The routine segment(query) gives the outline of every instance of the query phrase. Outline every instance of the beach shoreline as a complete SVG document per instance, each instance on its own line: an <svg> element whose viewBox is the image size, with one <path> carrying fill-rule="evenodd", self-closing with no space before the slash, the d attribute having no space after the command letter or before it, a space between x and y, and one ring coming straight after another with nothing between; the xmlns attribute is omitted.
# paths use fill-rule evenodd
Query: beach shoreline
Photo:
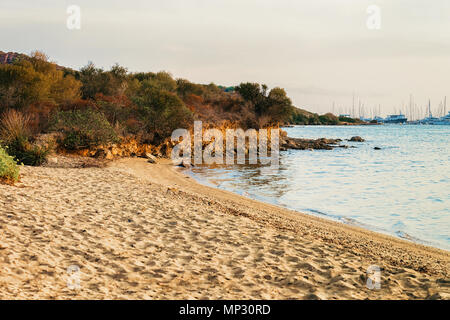
<svg viewBox="0 0 450 320"><path fill-rule="evenodd" d="M22 181L17 187L0 185L1 220L0 239L0 299L38 298L43 299L317 299L450 299L450 252L279 207L247 198L233 193L200 184L174 167L169 159L150 165L144 158L126 158L111 162L104 168L74 168L24 167ZM378 265L381 273L381 289L367 288L367 268ZM69 289L67 268L72 265L80 267L80 288Z"/></svg>

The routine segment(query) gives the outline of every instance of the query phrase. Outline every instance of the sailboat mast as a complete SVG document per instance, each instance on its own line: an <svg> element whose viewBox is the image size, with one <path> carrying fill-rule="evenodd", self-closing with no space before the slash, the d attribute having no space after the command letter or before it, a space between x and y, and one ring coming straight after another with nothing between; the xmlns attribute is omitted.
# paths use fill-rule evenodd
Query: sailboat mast
<svg viewBox="0 0 450 320"><path fill-rule="evenodd" d="M352 107L352 111L351 111L353 118L355 115L355 94L353 93Z"/></svg>
<svg viewBox="0 0 450 320"><path fill-rule="evenodd" d="M431 106L431 102L429 98L429 103L428 107L429 115L430 119L432 117Z"/></svg>
<svg viewBox="0 0 450 320"><path fill-rule="evenodd" d="M446 104L446 95L444 98L444 115L445 117L447 113Z"/></svg>
<svg viewBox="0 0 450 320"><path fill-rule="evenodd" d="M410 120L414 120L411 118L413 118L412 103L412 94L410 94L409 107L409 116Z"/></svg>

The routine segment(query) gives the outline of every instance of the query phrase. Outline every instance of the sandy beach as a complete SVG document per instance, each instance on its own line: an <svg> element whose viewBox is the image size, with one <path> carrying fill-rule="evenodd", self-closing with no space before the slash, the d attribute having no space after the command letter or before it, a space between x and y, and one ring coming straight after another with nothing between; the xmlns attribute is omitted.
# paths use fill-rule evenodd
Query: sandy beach
<svg viewBox="0 0 450 320"><path fill-rule="evenodd" d="M131 158L114 161L103 167L70 168L62 159L53 167L23 167L21 182L15 186L0 185L0 299L370 299L450 299L450 253L388 236L314 217L245 198L235 194L201 185L183 174L168 161L161 160L158 164L150 164L144 159ZM381 270L381 289L366 288L367 268L377 264ZM79 286L74 288L67 285L71 277L67 271L70 266L79 266Z"/></svg>

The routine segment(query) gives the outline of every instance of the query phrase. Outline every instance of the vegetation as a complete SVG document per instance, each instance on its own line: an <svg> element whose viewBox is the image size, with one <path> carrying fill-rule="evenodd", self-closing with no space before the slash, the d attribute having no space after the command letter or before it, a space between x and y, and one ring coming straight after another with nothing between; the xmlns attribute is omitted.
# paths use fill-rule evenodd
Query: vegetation
<svg viewBox="0 0 450 320"><path fill-rule="evenodd" d="M257 116L269 118L272 125L286 122L288 120L293 108L291 100L288 98L284 89L276 87L269 92L267 92L268 88L266 85L262 85L255 83L242 83L234 89L241 95L243 99L253 105L254 110Z"/></svg>
<svg viewBox="0 0 450 320"><path fill-rule="evenodd" d="M175 94L167 90L167 88L161 88L150 85L149 86L145 81L142 88L133 99L137 107L137 111L144 126L145 132L152 134L148 142L160 143L166 138L170 136L172 131L178 128L185 128L190 126L192 121L192 114L190 110L186 108L182 100Z"/></svg>
<svg viewBox="0 0 450 320"><path fill-rule="evenodd" d="M0 129L0 137L5 145L9 146L9 153L20 162L36 165L43 162L50 148L35 145L33 139L37 134L55 132L63 134L60 141L61 146L69 150L78 150L118 142L121 137L133 136L141 143L159 144L169 137L175 128L190 128L195 120L201 120L210 124L233 123L243 128L257 128L282 124L338 124L342 122L354 122L354 119L339 119L330 113L320 116L294 107L284 89L278 87L270 89L265 85L254 83L244 83L230 87L218 86L212 83L206 85L193 83L185 79L174 79L170 73L164 71L155 73L151 72L130 73L127 69L116 64L107 71L97 67L91 62L78 71L63 67L51 62L45 54L37 51L28 56L18 54L12 63L0 65L0 113L4 114Z"/></svg>
<svg viewBox="0 0 450 320"><path fill-rule="evenodd" d="M361 122L360 120L348 117L341 117L343 116L339 117L339 121L343 122L354 123Z"/></svg>
<svg viewBox="0 0 450 320"><path fill-rule="evenodd" d="M8 147L8 152L20 163L28 165L37 166L44 163L50 151L50 146L38 146L31 143L30 117L14 109L11 109L3 113L0 123L0 140L2 144Z"/></svg>
<svg viewBox="0 0 450 320"><path fill-rule="evenodd" d="M16 161L25 165L38 166L42 164L46 161L49 154L51 150L51 147L45 146L40 146L31 144L28 140L23 139L19 139L8 145L8 150L10 154L14 157Z"/></svg>
<svg viewBox="0 0 450 320"><path fill-rule="evenodd" d="M8 155L5 149L0 146L0 182L6 183L8 184L12 184L18 181L19 177L19 167L12 157Z"/></svg>
<svg viewBox="0 0 450 320"><path fill-rule="evenodd" d="M3 113L1 120L0 133L0 138L3 143L7 145L12 143L17 140L27 140L31 134L29 126L30 126L30 117L26 116L22 113L18 111L13 109L9 109Z"/></svg>
<svg viewBox="0 0 450 320"><path fill-rule="evenodd" d="M364 122L360 120L352 118L342 117L338 117L331 113L328 113L323 115L319 115L315 113L312 113L302 109L294 108L294 109L290 116L289 123L293 124L302 125L332 125L349 124L347 123L354 124L359 124Z"/></svg>
<svg viewBox="0 0 450 320"><path fill-rule="evenodd" d="M61 132L64 134L61 142L62 146L69 150L77 150L110 143L117 142L118 138L114 129L108 121L103 113L90 109L81 110L61 111L57 112L52 120L51 130Z"/></svg>

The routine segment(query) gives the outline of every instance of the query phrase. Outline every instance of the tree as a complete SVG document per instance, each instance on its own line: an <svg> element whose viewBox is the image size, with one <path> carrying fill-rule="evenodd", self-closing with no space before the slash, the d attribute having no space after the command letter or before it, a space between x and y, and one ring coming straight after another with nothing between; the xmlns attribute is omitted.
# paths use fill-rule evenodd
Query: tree
<svg viewBox="0 0 450 320"><path fill-rule="evenodd" d="M176 84L177 82L177 92L180 97L184 99L189 95L192 95L201 96L204 92L205 91L201 85L196 84L192 83L187 80L183 79L177 79Z"/></svg>
<svg viewBox="0 0 450 320"><path fill-rule="evenodd" d="M264 97L259 84L257 83L241 83L239 86L235 87L235 91L236 91L241 95L244 100L249 101L256 105L261 102L262 98Z"/></svg>
<svg viewBox="0 0 450 320"><path fill-rule="evenodd" d="M192 115L189 109L187 109L181 99L173 93L152 87L143 87L138 95L133 99L138 109L139 114L146 126L146 130L151 134L153 143L161 143L165 138L169 137L173 130L180 128L186 128L191 126Z"/></svg>
<svg viewBox="0 0 450 320"><path fill-rule="evenodd" d="M141 83L144 88L153 88L158 90L162 90L170 92L176 92L177 87L177 83L176 82L172 77L170 73L162 71L152 75L153 74L147 74L147 76L143 77L143 79Z"/></svg>
<svg viewBox="0 0 450 320"><path fill-rule="evenodd" d="M101 68L96 68L92 62L89 62L85 67L81 68L80 73L80 79L82 83L82 89L81 87L82 95L83 99L93 99L97 93L103 93L101 94L109 95L108 81L107 76Z"/></svg>
<svg viewBox="0 0 450 320"><path fill-rule="evenodd" d="M112 67L110 71L105 71L100 68L96 68L92 62L90 62L80 70L79 77L82 83L82 97L85 99L95 99L96 94L100 93L107 96L120 95L124 94L127 88L128 73L127 69L116 64Z"/></svg>
<svg viewBox="0 0 450 320"><path fill-rule="evenodd" d="M32 64L28 61L22 61L18 64L0 66L0 102L4 108L15 108L20 109L32 103L45 101L48 98L50 85L45 80L44 75L35 71Z"/></svg>
<svg viewBox="0 0 450 320"><path fill-rule="evenodd" d="M288 98L284 89L278 87L274 88L267 94L268 87L264 83L261 87L258 83L242 83L236 87L236 91L241 95L243 99L253 104L255 112L259 116L268 116L271 120L272 123L277 123L286 121L292 113L292 101Z"/></svg>
<svg viewBox="0 0 450 320"><path fill-rule="evenodd" d="M282 122L286 121L289 117L292 111L292 103L290 99L287 95L284 89L277 87L270 91L267 99L268 103L267 102L268 107L265 113L271 117L274 122Z"/></svg>
<svg viewBox="0 0 450 320"><path fill-rule="evenodd" d="M73 76L69 75L65 77L62 76L62 72L60 72L58 76L59 78L51 88L50 91L50 96L56 104L64 104L69 103L78 99L79 99L80 95L81 82L75 79Z"/></svg>
<svg viewBox="0 0 450 320"><path fill-rule="evenodd" d="M35 53L32 58L20 60L11 65L0 65L0 102L4 108L15 108L20 109L31 105L50 104L59 104L79 98L79 90L81 85L73 76L67 75L61 70L59 70L55 64L48 62L46 56L42 53Z"/></svg>
<svg viewBox="0 0 450 320"><path fill-rule="evenodd" d="M127 68L123 67L116 63L111 69L109 72L110 74L110 87L113 95L123 95L126 90L127 90L128 84L128 72Z"/></svg>

